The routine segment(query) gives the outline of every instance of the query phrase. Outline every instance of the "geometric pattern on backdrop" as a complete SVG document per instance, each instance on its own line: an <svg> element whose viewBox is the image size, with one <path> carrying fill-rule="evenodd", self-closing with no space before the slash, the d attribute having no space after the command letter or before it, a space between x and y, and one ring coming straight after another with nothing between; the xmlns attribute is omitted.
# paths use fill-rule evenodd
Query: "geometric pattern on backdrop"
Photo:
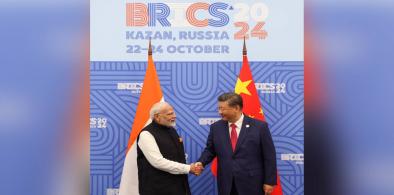
<svg viewBox="0 0 394 195"><path fill-rule="evenodd" d="M140 94L138 90L145 76L147 62L91 62L90 67L90 189L91 195L105 195L107 188L119 188L120 181L127 145ZM183 138L188 163L196 161L204 147L209 130L209 124L201 123L201 119L219 118L217 111L217 98L219 94L233 90L241 67L243 62L155 62L165 101L173 105L177 115L177 128L179 135ZM304 154L304 69L303 62L249 62L255 83L265 84L269 83L284 84L284 93L264 92L271 86L265 85L262 90L258 89L260 101L262 105L266 119L269 124L277 153L277 162L284 194L298 195L304 193L304 165L290 160L282 160L281 154ZM217 190L216 182L210 171L210 167L207 168L199 178L190 174L189 178L192 194L210 194L214 195Z"/></svg>

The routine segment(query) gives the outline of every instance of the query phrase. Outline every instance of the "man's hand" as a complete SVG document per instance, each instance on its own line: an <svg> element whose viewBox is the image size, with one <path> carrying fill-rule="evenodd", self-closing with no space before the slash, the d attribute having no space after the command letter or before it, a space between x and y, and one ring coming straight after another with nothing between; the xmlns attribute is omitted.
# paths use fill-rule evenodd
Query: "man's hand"
<svg viewBox="0 0 394 195"><path fill-rule="evenodd" d="M203 169L202 163L198 162L196 163L192 163L190 166L190 172L195 175L198 176L200 175L204 168Z"/></svg>
<svg viewBox="0 0 394 195"><path fill-rule="evenodd" d="M202 163L200 162L196 162L195 165L198 166L203 169L204 168Z"/></svg>
<svg viewBox="0 0 394 195"><path fill-rule="evenodd" d="M197 170L196 175L197 176L199 176L202 172L204 169L203 164L200 162L196 162L195 165Z"/></svg>
<svg viewBox="0 0 394 195"><path fill-rule="evenodd" d="M204 168L201 162L196 162L195 164L196 170L195 175L198 176L201 174L204 169Z"/></svg>
<svg viewBox="0 0 394 195"><path fill-rule="evenodd" d="M264 184L263 187L263 189L265 193L265 195L269 195L273 192L274 186L266 184Z"/></svg>

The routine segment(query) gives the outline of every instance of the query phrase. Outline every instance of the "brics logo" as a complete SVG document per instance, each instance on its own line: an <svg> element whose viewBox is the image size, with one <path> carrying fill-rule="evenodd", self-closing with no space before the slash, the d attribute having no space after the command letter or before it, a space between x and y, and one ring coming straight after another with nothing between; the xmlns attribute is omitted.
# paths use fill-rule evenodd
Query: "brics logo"
<svg viewBox="0 0 394 195"><path fill-rule="evenodd" d="M202 125L210 125L216 122L217 121L218 121L222 118L199 118L199 124Z"/></svg>
<svg viewBox="0 0 394 195"><path fill-rule="evenodd" d="M290 154L281 154L281 160L284 161L295 161L297 165L298 164L303 164L304 162L304 154L300 153L298 154L294 154L288 153Z"/></svg>
<svg viewBox="0 0 394 195"><path fill-rule="evenodd" d="M94 117L90 118L90 128L94 128L103 129L107 128L107 118L103 117Z"/></svg>
<svg viewBox="0 0 394 195"><path fill-rule="evenodd" d="M255 83L256 89L262 93L286 93L286 84L284 83Z"/></svg>
<svg viewBox="0 0 394 195"><path fill-rule="evenodd" d="M129 90L133 93L141 93L143 85L143 83L117 83L117 89L120 90Z"/></svg>
<svg viewBox="0 0 394 195"><path fill-rule="evenodd" d="M159 22L161 26L168 27L172 25L168 19L170 15L171 11L170 6L177 6L178 9L174 9L174 11L184 11L183 9L179 9L179 5L186 5L184 4L176 4L154 3L150 3L146 4L142 3L126 3L126 26L132 27L135 26L148 26L150 27L158 25ZM221 27L227 25L229 22L229 16L224 11L230 7L228 4L219 2L214 3L210 4L208 3L198 2L189 5L185 7L186 11L186 19L189 24L196 27ZM203 18L197 17L197 12L202 12ZM176 15L179 13L175 13Z"/></svg>

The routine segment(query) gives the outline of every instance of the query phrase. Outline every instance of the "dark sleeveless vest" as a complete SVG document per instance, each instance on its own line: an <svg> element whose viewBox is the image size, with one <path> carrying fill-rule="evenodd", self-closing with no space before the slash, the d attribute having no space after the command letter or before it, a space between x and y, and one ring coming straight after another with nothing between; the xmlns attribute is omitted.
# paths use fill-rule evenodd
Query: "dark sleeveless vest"
<svg viewBox="0 0 394 195"><path fill-rule="evenodd" d="M147 160L140 148L137 147L137 159L139 183L139 191L140 195L189 195L191 194L189 186L187 174L173 174L154 168ZM185 154L183 144L180 140L178 135L175 129L161 125L153 121L140 132L147 131L152 134L155 139L160 151L164 158L181 163L186 163L185 158ZM138 146L139 137L138 135L137 142L137 146Z"/></svg>

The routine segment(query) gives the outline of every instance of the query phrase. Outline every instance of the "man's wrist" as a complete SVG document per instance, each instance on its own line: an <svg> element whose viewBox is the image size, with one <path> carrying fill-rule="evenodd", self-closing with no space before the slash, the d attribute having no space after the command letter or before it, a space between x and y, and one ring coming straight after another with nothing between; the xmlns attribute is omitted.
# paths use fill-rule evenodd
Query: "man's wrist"
<svg viewBox="0 0 394 195"><path fill-rule="evenodd" d="M189 164L191 165L186 165L189 166L189 170L188 168L189 172L190 173L194 173L195 169L195 167L194 163Z"/></svg>

